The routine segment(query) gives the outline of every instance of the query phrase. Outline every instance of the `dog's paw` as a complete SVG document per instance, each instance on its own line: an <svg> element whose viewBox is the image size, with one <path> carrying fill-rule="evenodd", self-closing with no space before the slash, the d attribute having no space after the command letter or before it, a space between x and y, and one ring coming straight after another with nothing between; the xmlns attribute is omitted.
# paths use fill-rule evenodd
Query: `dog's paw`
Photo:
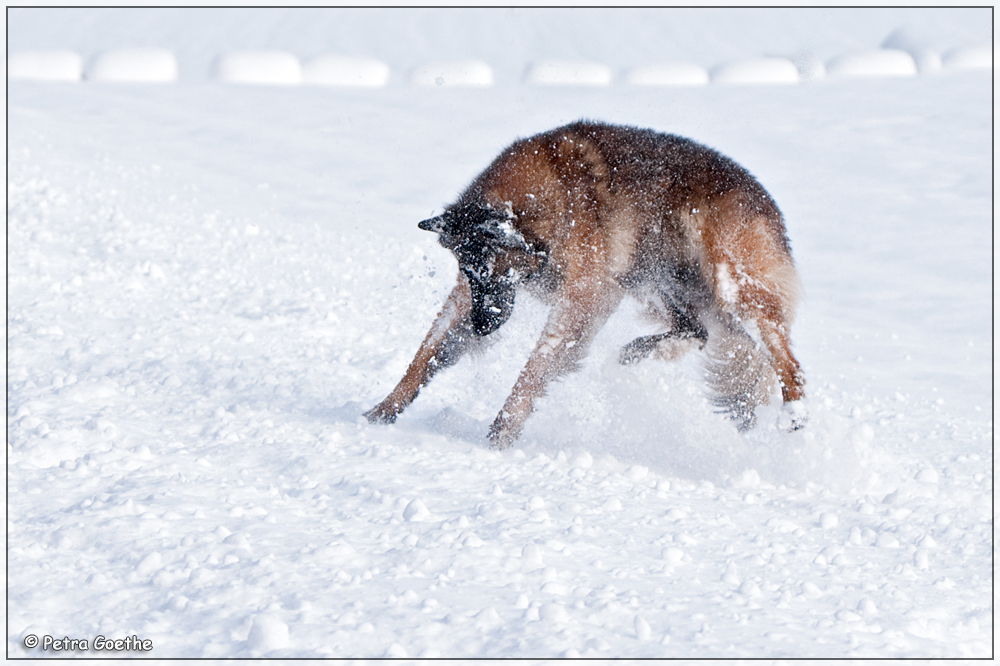
<svg viewBox="0 0 1000 666"><path fill-rule="evenodd" d="M745 433L754 428L757 423L757 417L754 411L750 410L731 411L729 415L739 433Z"/></svg>
<svg viewBox="0 0 1000 666"><path fill-rule="evenodd" d="M513 431L513 430L502 416L498 416L491 426L488 437L490 448L500 450L504 450L510 447L517 438L519 433Z"/></svg>
<svg viewBox="0 0 1000 666"><path fill-rule="evenodd" d="M388 405L381 403L362 415L372 424L390 424L395 422L398 412L395 405Z"/></svg>
<svg viewBox="0 0 1000 666"><path fill-rule="evenodd" d="M793 432L804 428L808 421L808 414L805 404L800 400L783 403L778 420L778 424L779 428L786 432Z"/></svg>

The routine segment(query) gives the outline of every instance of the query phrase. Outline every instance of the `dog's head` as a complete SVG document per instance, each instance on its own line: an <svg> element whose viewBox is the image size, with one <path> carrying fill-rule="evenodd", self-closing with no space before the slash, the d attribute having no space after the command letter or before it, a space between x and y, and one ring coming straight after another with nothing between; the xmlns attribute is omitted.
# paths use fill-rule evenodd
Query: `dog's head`
<svg viewBox="0 0 1000 666"><path fill-rule="evenodd" d="M418 228L439 234L439 242L456 256L461 271L468 279L472 297L471 321L476 335L487 336L498 328L512 315L516 286L521 276L516 267L518 255L533 255L537 254L514 225L514 216L509 207L498 209L478 200L468 203L460 203L447 209L442 215L422 221L418 224Z"/></svg>

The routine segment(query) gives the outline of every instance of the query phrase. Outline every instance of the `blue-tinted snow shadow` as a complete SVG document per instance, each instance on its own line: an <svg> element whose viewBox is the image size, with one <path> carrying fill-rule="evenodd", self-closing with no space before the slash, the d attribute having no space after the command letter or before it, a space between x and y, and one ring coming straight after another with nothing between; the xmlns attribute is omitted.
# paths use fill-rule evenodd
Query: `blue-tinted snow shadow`
<svg viewBox="0 0 1000 666"><path fill-rule="evenodd" d="M488 442L486 435L490 425L489 421L476 419L450 407L445 408L415 424L433 433L461 440L468 443L488 447Z"/></svg>
<svg viewBox="0 0 1000 666"><path fill-rule="evenodd" d="M640 372L607 362L595 372L584 371L575 381L556 382L528 421L520 439L512 446L530 457L540 452L555 460L562 451L569 458L584 450L597 459L609 457L623 466L641 465L662 476L725 484L753 469L764 484L795 486L814 484L836 491L871 488L878 480L878 469L885 467L885 452L872 440L871 429L841 416L818 400L809 404L809 424L802 430L787 433L779 426L779 405L758 408L758 424L748 432L739 433L725 415L717 414L692 376L698 365L656 367ZM415 409L401 416L394 426L370 425L362 414L372 406L350 400L339 406L318 408L312 414L328 424L358 427L386 443L397 440L418 441L428 436L485 449L489 447L487 436L492 418L477 419L458 407Z"/></svg>
<svg viewBox="0 0 1000 666"><path fill-rule="evenodd" d="M433 411L413 409L399 416L396 422L390 426L379 424L369 424L363 414L376 404L366 404L356 401L348 401L337 407L325 407L309 410L311 415L330 425L341 425L358 426L371 429L370 434L377 437L380 432L408 435L437 435L488 449L489 444L486 436L491 422L484 420L478 420L453 407L447 407Z"/></svg>
<svg viewBox="0 0 1000 666"><path fill-rule="evenodd" d="M858 437L854 425L821 403L808 404L810 419L805 429L787 433L780 424L780 405L757 408L758 424L747 433L740 433L726 416L715 412L705 392L698 359L695 355L677 364L652 363L635 367L622 367L612 360L587 367L578 377L554 384L526 427L519 445L526 453L541 452L553 458L560 452L588 451L595 459L608 455L625 465L642 465L664 476L723 484L753 469L766 484L798 486L811 482L837 491L864 486L869 480L864 461L870 457L870 442Z"/></svg>

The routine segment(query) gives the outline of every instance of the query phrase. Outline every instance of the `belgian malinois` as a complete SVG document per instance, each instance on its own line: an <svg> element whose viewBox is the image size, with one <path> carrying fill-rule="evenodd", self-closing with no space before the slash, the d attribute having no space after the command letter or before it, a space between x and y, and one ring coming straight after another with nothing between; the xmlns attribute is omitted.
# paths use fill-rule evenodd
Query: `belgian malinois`
<svg viewBox="0 0 1000 666"><path fill-rule="evenodd" d="M652 354L671 360L694 348L705 350L707 379L715 402L744 430L755 425L754 408L768 401L777 381L792 430L804 425L804 378L790 349L789 330L800 289L781 214L768 193L744 168L714 150L684 138L643 129L582 121L514 142L441 215L418 223L419 228L439 234L439 242L456 256L459 269L458 281L400 382L384 400L364 415L373 423L392 423L436 372L455 363L465 352L509 320L519 286L536 294L552 306L544 331L489 432L490 445L502 449L511 446L549 381L573 369L625 293L637 298L662 325L664 332L638 337L620 351L620 363L634 363Z"/></svg>

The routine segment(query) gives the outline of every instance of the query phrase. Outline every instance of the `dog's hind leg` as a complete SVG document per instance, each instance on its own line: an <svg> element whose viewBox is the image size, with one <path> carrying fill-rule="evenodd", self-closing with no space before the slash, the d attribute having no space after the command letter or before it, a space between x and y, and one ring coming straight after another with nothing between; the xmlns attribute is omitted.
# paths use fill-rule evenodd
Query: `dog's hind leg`
<svg viewBox="0 0 1000 666"><path fill-rule="evenodd" d="M621 348L618 360L621 365L633 365L643 360L655 352L656 356L663 360L672 361L678 359L690 351L704 348L707 337L684 334L676 334L673 330L666 333L644 336L635 339Z"/></svg>
<svg viewBox="0 0 1000 666"><path fill-rule="evenodd" d="M763 318L757 321L762 340L772 357L774 369L780 381L783 401L787 403L799 400L804 397L804 387L805 381L798 363L791 352L786 327Z"/></svg>
<svg viewBox="0 0 1000 666"><path fill-rule="evenodd" d="M672 337L672 332L638 337L622 347L619 353L619 363L622 365L632 365L648 357L657 347L659 343Z"/></svg>
<svg viewBox="0 0 1000 666"><path fill-rule="evenodd" d="M619 363L623 365L631 365L639 362L656 352L659 357L665 360L674 360L691 350L704 348L708 335L707 331L693 319L676 310L676 314L672 317L671 330L664 333L638 337L622 347L619 353Z"/></svg>
<svg viewBox="0 0 1000 666"><path fill-rule="evenodd" d="M475 334L471 322L472 301L470 289L466 278L460 272L457 284L451 292L402 379L387 397L364 415L370 423L393 423L396 418L415 398L422 387L440 370L456 363L479 339Z"/></svg>
<svg viewBox="0 0 1000 666"><path fill-rule="evenodd" d="M807 417L803 401L805 380L799 364L791 352L789 336L790 314L791 307L787 303L790 298L786 295L784 304L780 295L782 287L780 282L773 285L760 284L744 285L741 290L742 304L740 315L744 321L751 320L755 322L768 364L778 380L788 429L796 430L805 426ZM785 277L784 291L791 291L789 284L795 286L794 273L791 278Z"/></svg>
<svg viewBox="0 0 1000 666"><path fill-rule="evenodd" d="M704 308L702 304L706 299L706 287L693 270L681 268L675 268L668 272L663 284L649 302L650 309L654 315L663 320L669 327L668 332L636 338L621 349L619 355L619 363L623 365L635 364L649 356L655 351L659 357L665 360L675 360L694 348L703 349L708 338L708 332L695 314Z"/></svg>
<svg viewBox="0 0 1000 666"><path fill-rule="evenodd" d="M786 325L775 323L769 319L761 318L758 322L762 340L771 355L772 365L779 379L783 402L783 406L787 421L785 426L789 430L797 430L805 427L807 420L806 409L803 402L805 380L799 365L791 351Z"/></svg>

